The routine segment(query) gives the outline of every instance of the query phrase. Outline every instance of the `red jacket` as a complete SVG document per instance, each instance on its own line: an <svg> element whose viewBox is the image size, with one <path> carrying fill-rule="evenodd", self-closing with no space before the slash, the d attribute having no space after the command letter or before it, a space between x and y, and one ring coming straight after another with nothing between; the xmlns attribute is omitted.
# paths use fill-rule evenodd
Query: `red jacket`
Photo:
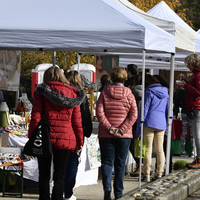
<svg viewBox="0 0 200 200"><path fill-rule="evenodd" d="M189 81L189 82L184 85L184 89L185 89L187 93L186 94L186 111L194 109L196 109L200 110L200 68L197 68L199 69L193 71L193 74Z"/></svg>
<svg viewBox="0 0 200 200"><path fill-rule="evenodd" d="M59 82L52 81L45 84L39 84L37 87L37 93L34 100L31 115L31 119L28 134L29 138L36 127L41 118L43 102L42 97L44 100L45 115L50 125L51 130L50 137L53 149L57 149L74 151L76 146L83 146L83 134L81 116L80 109L80 105L84 99L85 95L83 90L78 91L78 90L68 85L63 86L63 83Z"/></svg>
<svg viewBox="0 0 200 200"><path fill-rule="evenodd" d="M136 120L138 116L137 104L136 103L135 98L130 89L126 87L125 87L120 83L116 83L116 85L112 85L107 87L103 89L97 102L96 110L96 114L99 122L99 130L98 137L101 138L116 138L108 132L110 127L112 126L116 128L121 128L124 133L124 135L120 138L132 138L132 127Z"/></svg>

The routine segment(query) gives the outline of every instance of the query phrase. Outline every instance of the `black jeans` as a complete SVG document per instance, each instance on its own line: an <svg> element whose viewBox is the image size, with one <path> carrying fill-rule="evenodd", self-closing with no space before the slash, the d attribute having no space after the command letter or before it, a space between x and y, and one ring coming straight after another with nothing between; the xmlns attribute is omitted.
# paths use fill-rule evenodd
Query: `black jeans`
<svg viewBox="0 0 200 200"><path fill-rule="evenodd" d="M63 198L63 192L65 181L65 176L68 158L70 153L70 151L66 150L57 150L53 149L53 157L54 173L53 177L54 183L54 185L52 193L52 200L62 200ZM39 178L39 200L50 200L49 182L50 180L51 161L51 157L46 157L48 158L38 158Z"/></svg>
<svg viewBox="0 0 200 200"><path fill-rule="evenodd" d="M76 177L78 169L78 156L76 152L70 152L69 158L67 166L65 181L65 188L64 190L65 198L70 198L73 194L73 189L75 185L76 181Z"/></svg>

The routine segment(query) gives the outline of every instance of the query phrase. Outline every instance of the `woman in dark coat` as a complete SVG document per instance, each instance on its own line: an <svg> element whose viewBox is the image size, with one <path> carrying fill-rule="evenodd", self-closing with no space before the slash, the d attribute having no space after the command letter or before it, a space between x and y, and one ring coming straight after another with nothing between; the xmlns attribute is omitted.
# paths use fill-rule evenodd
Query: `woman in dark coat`
<svg viewBox="0 0 200 200"><path fill-rule="evenodd" d="M135 76L134 82L134 86L130 87L130 88L132 92L135 97L136 102L138 111L140 108L141 101L142 97L142 86L141 81L142 75L143 74L139 73ZM138 176L139 174L139 161L140 159L136 157L135 156L135 139L137 139L138 138L136 134L136 132L137 120L136 122L133 126L132 128L133 140L132 138L131 143L129 149L136 163L136 168L134 172L130 173L130 176L135 177L133 176Z"/></svg>
<svg viewBox="0 0 200 200"><path fill-rule="evenodd" d="M78 168L78 159L80 155L80 152L78 155L75 150L74 152L70 152L69 160L67 166L65 182L65 192L64 190L65 195L65 199L76 199L76 198L73 194L73 189L75 185L76 176ZM89 108L89 105L87 97L86 96L83 102L80 106L81 110L81 114L83 131L85 137L90 137L90 136L92 132L92 123L91 116ZM82 88L82 80L80 74L76 71L71 71L67 73L65 71L65 75L71 86L75 87L76 89L81 90Z"/></svg>

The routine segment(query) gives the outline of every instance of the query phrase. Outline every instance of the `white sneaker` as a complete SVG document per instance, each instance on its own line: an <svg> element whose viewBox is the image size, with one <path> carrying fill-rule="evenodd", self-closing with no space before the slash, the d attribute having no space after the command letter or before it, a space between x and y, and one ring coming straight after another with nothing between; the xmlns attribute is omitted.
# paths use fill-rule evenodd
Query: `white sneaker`
<svg viewBox="0 0 200 200"><path fill-rule="evenodd" d="M73 195L69 198L65 198L65 200L76 200L77 198Z"/></svg>
<svg viewBox="0 0 200 200"><path fill-rule="evenodd" d="M190 157L194 158L194 152L192 150Z"/></svg>

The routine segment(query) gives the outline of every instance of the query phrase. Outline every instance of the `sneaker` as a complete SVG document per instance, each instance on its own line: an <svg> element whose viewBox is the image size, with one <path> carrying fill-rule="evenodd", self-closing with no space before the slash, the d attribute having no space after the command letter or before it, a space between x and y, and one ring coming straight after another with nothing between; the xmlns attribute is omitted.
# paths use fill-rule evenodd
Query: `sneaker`
<svg viewBox="0 0 200 200"><path fill-rule="evenodd" d="M69 198L65 198L65 200L76 200L77 198L73 195Z"/></svg>
<svg viewBox="0 0 200 200"><path fill-rule="evenodd" d="M182 151L184 152L181 152L180 156L183 157L189 157L189 156L186 151Z"/></svg>
<svg viewBox="0 0 200 200"><path fill-rule="evenodd" d="M142 182L150 182L150 176L143 176L141 179Z"/></svg>
<svg viewBox="0 0 200 200"><path fill-rule="evenodd" d="M194 160L195 161L191 163L186 165L187 168L190 169L200 169L200 158L198 157Z"/></svg>
<svg viewBox="0 0 200 200"><path fill-rule="evenodd" d="M194 151L192 151L190 157L194 158Z"/></svg>

